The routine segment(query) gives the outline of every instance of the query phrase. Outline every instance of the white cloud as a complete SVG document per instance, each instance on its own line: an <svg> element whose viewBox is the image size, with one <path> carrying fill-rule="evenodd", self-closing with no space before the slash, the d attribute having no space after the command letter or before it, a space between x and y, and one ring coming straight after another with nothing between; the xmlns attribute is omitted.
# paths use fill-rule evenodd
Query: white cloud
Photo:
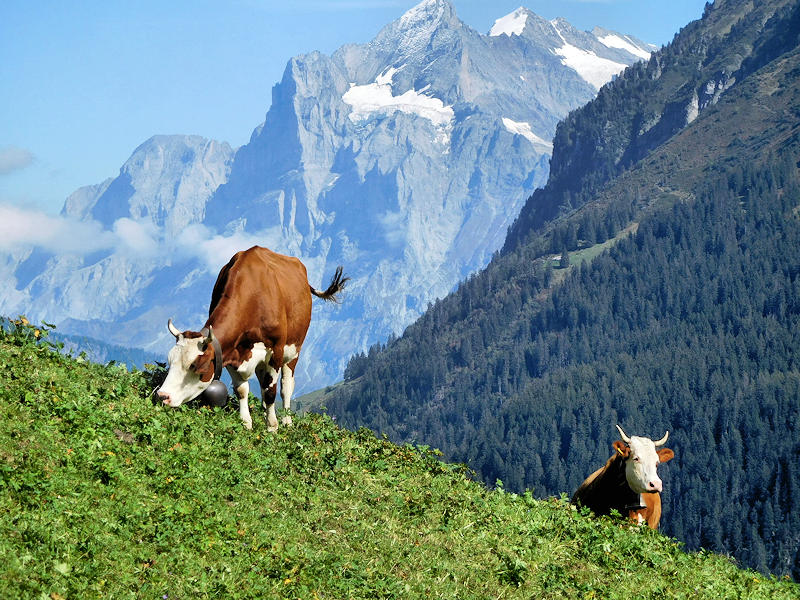
<svg viewBox="0 0 800 600"><path fill-rule="evenodd" d="M405 214L401 211L393 212L389 211L378 217L380 224L384 230L384 235L387 243L394 247L398 247L406 241L407 231L408 228L405 222Z"/></svg>
<svg viewBox="0 0 800 600"><path fill-rule="evenodd" d="M34 160L34 156L26 149L14 146L7 146L0 148L0 175L5 175L23 169L31 164Z"/></svg>
<svg viewBox="0 0 800 600"><path fill-rule="evenodd" d="M0 252L10 252L36 247L41 248L56 255L65 254L81 256L102 250L147 258L151 257L160 251L161 237L157 228L149 222L139 222L126 217L116 221L111 230L105 229L99 222L79 220L63 216L53 216L37 210L30 210L7 204L0 204Z"/></svg>
<svg viewBox="0 0 800 600"><path fill-rule="evenodd" d="M0 251L10 252L17 249L37 246L54 253L83 254L113 247L114 243L113 235L103 229L99 223L79 221L63 217L55 217L39 211L31 211L8 205L0 205Z"/></svg>
<svg viewBox="0 0 800 600"><path fill-rule="evenodd" d="M159 233L156 227L150 222L145 222L135 221L129 218L120 218L113 224L113 231L116 238L115 247L120 251L126 251L142 257L151 257L157 254L159 250Z"/></svg>
<svg viewBox="0 0 800 600"><path fill-rule="evenodd" d="M56 255L84 256L100 250L145 260L160 256L181 261L197 259L204 270L215 274L236 252L258 245L275 246L280 241L280 231L267 230L253 234L245 232L237 232L227 236L220 235L200 224L186 226L176 238L165 239L163 231L148 221L139 221L124 217L115 221L111 229L105 229L98 221L83 221L61 216L53 216L40 211L29 210L6 204L0 204L0 253L9 254L37 247Z"/></svg>
<svg viewBox="0 0 800 600"><path fill-rule="evenodd" d="M201 260L206 270L214 274L238 251L247 249L255 245L264 245L264 236L251 234L244 232L236 232L229 236L215 234L205 226L196 223L185 228L177 238L174 250L181 259L194 258Z"/></svg>

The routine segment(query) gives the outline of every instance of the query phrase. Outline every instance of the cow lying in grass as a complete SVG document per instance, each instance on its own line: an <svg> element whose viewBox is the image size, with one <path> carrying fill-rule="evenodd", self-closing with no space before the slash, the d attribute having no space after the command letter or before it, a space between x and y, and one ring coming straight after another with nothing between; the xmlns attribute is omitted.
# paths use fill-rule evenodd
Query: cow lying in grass
<svg viewBox="0 0 800 600"><path fill-rule="evenodd" d="M615 453L608 460L605 465L590 475L575 492L571 501L575 505L588 507L597 515L608 515L613 509L639 523L646 522L651 529L657 529L661 516L661 500L662 482L657 473L657 464L666 462L674 458L674 452L668 448L658 448L666 443L669 431L658 441L636 436L630 437L617 425L622 441L614 441L613 446Z"/></svg>

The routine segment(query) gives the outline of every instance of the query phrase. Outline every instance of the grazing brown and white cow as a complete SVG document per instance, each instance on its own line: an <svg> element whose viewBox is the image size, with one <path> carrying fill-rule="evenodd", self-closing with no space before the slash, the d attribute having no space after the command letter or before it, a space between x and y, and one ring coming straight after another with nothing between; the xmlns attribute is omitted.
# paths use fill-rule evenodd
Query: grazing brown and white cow
<svg viewBox="0 0 800 600"><path fill-rule="evenodd" d="M590 475L575 492L571 501L575 505L588 507L597 515L608 515L613 508L623 515L627 514L631 520L640 523L646 521L650 529L657 529L661 516L661 500L662 482L657 473L657 465L671 460L674 456L674 452L668 448L655 449L666 444L669 431L659 440L655 442L648 438L634 436L629 438L618 424L617 427L623 441L614 441L613 446L615 452L605 465Z"/></svg>
<svg viewBox="0 0 800 600"><path fill-rule="evenodd" d="M248 404L249 380L255 373L261 386L262 403L270 431L276 431L278 424L274 408L279 372L281 376L281 393L284 409L289 410L294 386L294 371L311 319L312 295L327 301L334 301L348 279L342 276L342 268L338 267L329 287L324 291L318 291L309 284L306 269L299 259L282 255L265 248L255 246L233 256L221 270L213 289L208 318L201 332L179 331L169 319L168 329L176 337L176 344L168 354L169 371L157 394L164 404L175 407L200 395L218 375L223 366L227 368L239 401L240 416L246 428L253 428ZM283 416L283 424L291 425L291 416Z"/></svg>

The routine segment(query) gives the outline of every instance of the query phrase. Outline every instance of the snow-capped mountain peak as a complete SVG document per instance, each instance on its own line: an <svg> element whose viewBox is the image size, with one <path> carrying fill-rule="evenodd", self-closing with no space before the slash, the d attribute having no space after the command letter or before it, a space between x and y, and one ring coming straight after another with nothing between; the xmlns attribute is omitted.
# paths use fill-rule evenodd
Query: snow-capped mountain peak
<svg viewBox="0 0 800 600"><path fill-rule="evenodd" d="M442 31L458 29L464 26L457 16L454 7L446 0L426 0L410 9L399 18L382 29L373 41L378 47L392 48L397 56L406 56L418 53L428 46L433 37Z"/></svg>
<svg viewBox="0 0 800 600"><path fill-rule="evenodd" d="M455 11L451 3L446 0L424 0L404 13L397 22L401 28L407 29L418 28L421 26L427 27L435 24L444 19L452 19L455 15Z"/></svg>
<svg viewBox="0 0 800 600"><path fill-rule="evenodd" d="M531 13L528 9L521 7L511 13L496 20L489 32L489 36L512 35L521 35L527 22L528 18Z"/></svg>
<svg viewBox="0 0 800 600"><path fill-rule="evenodd" d="M653 48L630 37L611 31L597 28L592 32L580 32L567 21L561 17L547 21L524 7L520 7L511 13L496 20L489 32L490 37L522 37L541 47L545 47L559 58L562 64L572 69L593 88L597 89L618 74L633 61L649 58Z"/></svg>

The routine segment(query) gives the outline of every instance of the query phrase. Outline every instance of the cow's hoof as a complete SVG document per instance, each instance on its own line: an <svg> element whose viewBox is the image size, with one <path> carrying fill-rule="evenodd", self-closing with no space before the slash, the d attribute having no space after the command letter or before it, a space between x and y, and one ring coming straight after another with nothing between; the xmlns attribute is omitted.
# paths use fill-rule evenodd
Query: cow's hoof
<svg viewBox="0 0 800 600"><path fill-rule="evenodd" d="M291 416L286 416L282 417L282 424L286 426L291 426L293 422Z"/></svg>
<svg viewBox="0 0 800 600"><path fill-rule="evenodd" d="M272 426L271 424L269 427L268 425L268 432L273 433L277 432L278 428L278 426L276 425Z"/></svg>
<svg viewBox="0 0 800 600"><path fill-rule="evenodd" d="M248 430L252 430L253 426L251 419L250 421L243 421L243 423L244 427Z"/></svg>

